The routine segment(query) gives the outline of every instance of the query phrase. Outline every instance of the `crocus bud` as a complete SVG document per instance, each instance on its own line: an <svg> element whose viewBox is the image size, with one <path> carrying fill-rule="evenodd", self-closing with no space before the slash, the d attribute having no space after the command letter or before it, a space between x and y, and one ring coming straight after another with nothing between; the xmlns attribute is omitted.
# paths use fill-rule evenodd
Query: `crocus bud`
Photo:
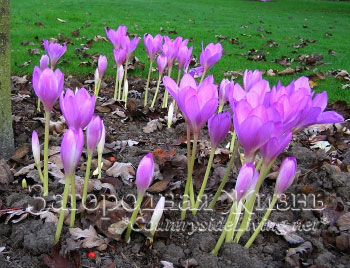
<svg viewBox="0 0 350 268"><path fill-rule="evenodd" d="M86 89L82 88L75 93L71 90L67 89L65 93L63 91L60 98L60 107L63 115L69 128L80 129L78 128L84 129L88 125L92 118L94 111L96 99L96 96L90 96Z"/></svg>
<svg viewBox="0 0 350 268"><path fill-rule="evenodd" d="M98 61L98 70L100 79L102 78L108 66L108 64L106 56L104 56L100 55Z"/></svg>
<svg viewBox="0 0 350 268"><path fill-rule="evenodd" d="M104 149L105 141L106 134L105 127L103 123L103 120L102 123L102 132L100 140L97 145L97 152L100 154L102 154Z"/></svg>
<svg viewBox="0 0 350 268"><path fill-rule="evenodd" d="M100 79L98 68L96 68L94 75L94 80L95 86L97 84L99 79Z"/></svg>
<svg viewBox="0 0 350 268"><path fill-rule="evenodd" d="M232 122L232 117L230 113L231 112L223 112L225 113L215 114L208 120L208 129L212 147L216 148L225 138L227 135L230 129Z"/></svg>
<svg viewBox="0 0 350 268"><path fill-rule="evenodd" d="M143 195L152 182L154 173L154 163L153 158L151 153L148 153L147 155L143 157L139 164L136 175L136 185L139 193Z"/></svg>
<svg viewBox="0 0 350 268"><path fill-rule="evenodd" d="M124 69L123 65L120 65L118 69L118 80L120 83L123 79L124 75Z"/></svg>
<svg viewBox="0 0 350 268"><path fill-rule="evenodd" d="M276 181L275 192L277 195L281 194L288 189L291 184L293 183L296 173L297 167L297 163L295 158L293 157L289 157L291 158L285 158L281 165L278 176Z"/></svg>
<svg viewBox="0 0 350 268"><path fill-rule="evenodd" d="M47 55L43 55L40 60L40 67L41 71L42 71L47 68L48 68L49 64L49 57Z"/></svg>
<svg viewBox="0 0 350 268"><path fill-rule="evenodd" d="M42 101L46 112L50 112L52 110L53 106L56 101L60 96L63 89L64 80L64 76L62 72L58 69L54 71L48 68L43 71L41 71L39 67L36 66L34 69L32 81L33 87L36 94Z"/></svg>
<svg viewBox="0 0 350 268"><path fill-rule="evenodd" d="M61 160L64 168L65 174L68 177L73 175L80 159L82 152L84 144L84 137L83 132L80 128L79 130L68 129L65 133L62 140L61 147L60 156L61 154Z"/></svg>
<svg viewBox="0 0 350 268"><path fill-rule="evenodd" d="M40 164L40 145L37 133L35 130L32 133L32 150L35 163L38 167Z"/></svg>
<svg viewBox="0 0 350 268"><path fill-rule="evenodd" d="M247 163L242 166L238 175L235 188L236 194L236 200L238 203L251 188L251 185L255 182L257 174L256 176L256 171L253 163Z"/></svg>
<svg viewBox="0 0 350 268"><path fill-rule="evenodd" d="M231 91L234 87L234 83L233 81L231 82L227 79L223 79L221 83L220 82L219 95L219 103L220 105L224 105L229 99L228 97Z"/></svg>
<svg viewBox="0 0 350 268"><path fill-rule="evenodd" d="M168 128L170 128L172 123L174 111L174 102L172 102L169 107L168 112L168 123L167 121Z"/></svg>
<svg viewBox="0 0 350 268"><path fill-rule="evenodd" d="M63 45L63 46L57 43L49 43L48 39L43 41L44 47L50 59L51 65L51 67L54 67L61 56L65 53L67 49L66 44Z"/></svg>
<svg viewBox="0 0 350 268"><path fill-rule="evenodd" d="M86 132L87 148L88 154L91 154L95 149L100 140L102 135L103 123L99 116L93 116L90 122L87 127Z"/></svg>
<svg viewBox="0 0 350 268"><path fill-rule="evenodd" d="M114 57L117 64L117 67L122 66L126 58L126 50L121 48L119 49L114 49Z"/></svg>
<svg viewBox="0 0 350 268"><path fill-rule="evenodd" d="M157 59L157 63L158 67L159 75L162 75L166 66L167 66L167 57L164 55L159 55Z"/></svg>
<svg viewBox="0 0 350 268"><path fill-rule="evenodd" d="M153 236L154 233L162 216L165 204L165 198L163 195L158 202L155 208L151 218L150 224L150 228L152 236Z"/></svg>

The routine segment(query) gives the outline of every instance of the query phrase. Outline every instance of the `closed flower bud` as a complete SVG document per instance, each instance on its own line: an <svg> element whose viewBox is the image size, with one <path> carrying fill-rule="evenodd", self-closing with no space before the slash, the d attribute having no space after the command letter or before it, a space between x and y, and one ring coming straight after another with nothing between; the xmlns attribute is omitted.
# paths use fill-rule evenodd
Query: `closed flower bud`
<svg viewBox="0 0 350 268"><path fill-rule="evenodd" d="M35 130L32 133L32 150L34 159L37 166L40 166L40 145L37 133Z"/></svg>
<svg viewBox="0 0 350 268"><path fill-rule="evenodd" d="M41 71L42 71L47 68L48 68L49 64L49 57L47 55L43 55L40 60L40 67Z"/></svg>
<svg viewBox="0 0 350 268"><path fill-rule="evenodd" d="M108 64L106 56L104 56L100 55L98 61L98 70L100 79L102 78L106 70L107 70Z"/></svg>
<svg viewBox="0 0 350 268"><path fill-rule="evenodd" d="M120 65L118 69L118 80L120 83L123 79L124 75L124 69L123 65Z"/></svg>
<svg viewBox="0 0 350 268"><path fill-rule="evenodd" d="M215 148L224 140L228 133L230 129L232 122L232 118L230 112L223 112L225 113L218 114L214 114L208 121L208 126L209 134L212 146L213 147Z"/></svg>
<svg viewBox="0 0 350 268"><path fill-rule="evenodd" d="M150 224L150 228L152 236L153 236L154 232L155 232L161 218L163 214L165 203L165 198L163 195L158 202L155 208L151 218Z"/></svg>
<svg viewBox="0 0 350 268"><path fill-rule="evenodd" d="M167 66L167 57L164 55L159 55L157 59L157 63L158 67L159 75L162 75L166 66Z"/></svg>
<svg viewBox="0 0 350 268"><path fill-rule="evenodd" d="M258 174L257 176L257 172L255 169L254 164L250 163L247 163L242 166L238 175L235 188L236 194L236 201L239 202L248 192L252 190L252 185L256 183ZM255 189L255 184L254 187Z"/></svg>
<svg viewBox="0 0 350 268"><path fill-rule="evenodd" d="M104 149L105 141L106 134L105 127L103 123L103 120L102 123L102 132L100 140L97 145L97 152L100 154L102 154Z"/></svg>
<svg viewBox="0 0 350 268"><path fill-rule="evenodd" d="M153 158L151 153L148 153L147 155L143 157L139 164L136 175L136 184L138 191L140 194L144 194L145 192L152 182L154 173L154 163Z"/></svg>
<svg viewBox="0 0 350 268"><path fill-rule="evenodd" d="M66 176L72 176L74 173L80 159L82 152L84 144L84 137L83 132L80 128L79 130L68 129L65 133L62 140L60 153L62 162Z"/></svg>
<svg viewBox="0 0 350 268"><path fill-rule="evenodd" d="M87 127L86 132L87 148L88 154L91 154L95 149L100 140L102 135L103 123L99 116L93 116L90 122Z"/></svg>
<svg viewBox="0 0 350 268"><path fill-rule="evenodd" d="M286 191L293 182L295 178L297 167L297 163L295 158L293 157L289 157L291 158L285 158L281 165L278 176L276 181L275 192L277 194L281 194Z"/></svg>

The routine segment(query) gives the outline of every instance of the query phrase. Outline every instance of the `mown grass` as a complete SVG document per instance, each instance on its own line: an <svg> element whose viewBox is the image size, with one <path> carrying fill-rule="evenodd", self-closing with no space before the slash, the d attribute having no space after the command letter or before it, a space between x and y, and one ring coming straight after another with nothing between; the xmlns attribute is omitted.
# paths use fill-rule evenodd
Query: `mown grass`
<svg viewBox="0 0 350 268"><path fill-rule="evenodd" d="M302 54L321 53L324 57L324 64L312 67L324 72L334 69L349 69L350 63L349 43L350 21L350 2L340 2L316 0L278 0L267 3L255 1L233 0L200 0L196 1L176 0L135 0L121 1L109 0L93 1L71 0L50 1L28 0L24 1L14 0L11 4L11 13L12 73L17 75L30 74L39 61L40 55L28 55L28 49L38 49L44 53L41 41L62 34L72 39L72 43L64 57L67 61L57 65L65 74L80 75L93 75L95 66L78 66L80 62L92 59L80 59L74 51L87 41L83 38L90 39L97 35L105 36L104 27L117 28L118 25L126 25L131 33L143 34L147 33L168 35L173 38L179 35L191 40L190 45L194 46L194 55L198 57L201 51L201 43L219 42L215 35L228 36L227 40L220 41L226 54L211 72L218 84L224 76L224 72L234 70L257 69L264 71L271 69L280 71L287 68L273 62L285 55L293 59ZM318 81L317 91L328 90L330 100L350 100L350 90L341 90L343 82L330 76L325 81ZM111 68L114 64L112 45L108 42L95 42L87 52L91 54L96 53L107 55L109 60L108 76L114 77L115 71ZM147 77L148 60L142 40L135 54L146 65L143 71L138 67L131 75ZM245 57L238 55L252 49L263 49L266 53L266 61L250 61ZM274 84L279 80L285 84L299 76L312 74L312 69L295 75L270 77L265 77ZM297 49L290 46L299 43L298 38L316 40L315 44L310 42L306 47ZM270 48L264 45L270 38L279 44L279 48ZM79 37L72 37L70 33L89 23L89 27L81 29ZM23 40L35 43L31 46L20 45ZM228 39L238 37L238 45L231 43ZM28 66L24 67L19 66L28 60L32 60ZM329 50L336 51L336 56L328 55ZM177 34L169 34L167 32L177 30ZM59 22L56 18L64 19L66 23ZM291 67L296 67L297 63L293 62ZM44 27L37 26L39 21ZM161 27L165 32L159 32ZM325 33L333 35L327 37Z"/></svg>

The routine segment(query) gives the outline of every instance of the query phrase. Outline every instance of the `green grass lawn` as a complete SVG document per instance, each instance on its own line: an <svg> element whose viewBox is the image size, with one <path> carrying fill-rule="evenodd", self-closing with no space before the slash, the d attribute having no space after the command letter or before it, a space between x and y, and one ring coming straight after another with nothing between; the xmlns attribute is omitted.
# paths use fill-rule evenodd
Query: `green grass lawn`
<svg viewBox="0 0 350 268"><path fill-rule="evenodd" d="M95 67L89 66L78 66L81 61L93 61L89 58L80 59L75 49L86 43L86 38L90 39L97 35L105 36L104 26L116 28L120 25L126 25L130 33L142 34L146 33L168 35L173 38L179 35L192 40L189 44L194 47L194 55L199 58L202 43L221 42L226 54L211 72L218 84L224 76L224 72L234 70L257 69L264 71L271 69L281 71L288 68L272 62L284 56L294 59L299 55L318 53L324 56L323 65L313 66L310 70L294 75L270 77L265 77L274 84L279 80L286 84L300 75L311 75L314 68L324 72L334 69L350 69L349 35L350 31L350 2L339 2L316 0L278 0L268 3L238 0L202 0L195 1L175 0L130 0L124 1L108 0L92 1L70 0L45 1L31 0L12 0L11 5L12 18L11 25L12 61L12 73L17 75L30 74L40 59L40 55L29 55L28 49L38 49L44 53L41 41L45 39L56 38L59 33L71 39L73 44L68 45L68 50L63 59L68 61L56 65L67 75L93 75ZM343 82L330 76L326 80L318 81L317 91L327 90L331 100L350 100L350 90L341 90ZM114 77L115 72L112 68L114 61L112 45L108 42L95 42L87 52L91 54L96 53L107 55L109 60L108 76ZM142 39L135 54L146 67L143 71L138 67L131 75L147 77L148 60ZM266 61L252 61L238 54L246 52L251 49L264 49ZM304 48L293 48L292 44L300 44L299 38L316 40L316 43L308 43ZM270 38L279 44L279 48L271 48L264 45ZM70 33L80 28L80 35L74 38ZM229 38L238 38L239 45L230 43ZM216 35L228 36L227 40L217 40ZM335 50L336 56L329 55L328 50ZM20 43L25 40L32 44L24 46ZM25 67L20 66L30 59L31 63ZM297 63L293 61L290 67L297 67ZM175 29L178 34L167 34ZM62 23L57 18L67 21ZM325 36L328 32L332 36ZM154 78L158 75L153 73Z"/></svg>

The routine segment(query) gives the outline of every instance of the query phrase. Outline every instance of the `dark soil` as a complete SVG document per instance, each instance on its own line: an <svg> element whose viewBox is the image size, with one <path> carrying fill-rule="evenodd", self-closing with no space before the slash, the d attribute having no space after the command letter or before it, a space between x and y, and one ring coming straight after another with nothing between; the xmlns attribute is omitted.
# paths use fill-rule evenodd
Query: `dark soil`
<svg viewBox="0 0 350 268"><path fill-rule="evenodd" d="M17 215L8 220L10 213L4 209L17 209L21 211L31 207L38 211L44 201L37 198L40 194L36 188L29 190L20 188L22 179L26 177L28 185L36 185L34 175L21 175L1 185L0 246L5 248L0 255L0 267L106 267L196 267L207 268L219 267L349 267L350 259L350 157L349 136L341 128L350 126L346 121L338 131L336 126L326 129L318 129L314 137L309 133L303 132L296 136L291 144L276 162L272 171L276 171L282 159L287 156L296 156L298 163L299 174L297 181L288 191L286 199L278 202L280 210L272 212L269 220L274 223L299 224L299 229L289 236L282 236L273 231L261 232L249 250L243 247L253 231L246 232L239 243L224 244L217 257L210 253L214 247L226 218L226 213L230 207L229 199L218 201L214 212L201 210L196 217L187 212L186 222L181 222L179 210L166 210L160 224L164 230L157 232L152 248L143 232L133 232L130 244L111 239L105 250L74 248L67 226L64 227L60 243L54 249L55 224L32 214ZM142 156L151 151L165 149L159 156L155 183L161 180L170 180L167 186L149 193L157 201L160 194L165 195L168 201L172 195L175 206L180 204L186 177L186 125L180 118L169 130L164 119L167 113L158 106L154 111L143 107L143 93L144 81L137 78L130 78L129 92L131 97L127 109L117 102L106 105L113 95L113 84L108 82L101 90L96 113L103 119L107 131L105 159L114 162L131 163L136 168ZM36 99L29 83L14 83L12 88L15 140L17 151L26 150L20 157L14 157L6 163L13 173L34 162L29 149L32 131L36 129L42 142L44 125L35 118L44 116L36 110ZM213 195L224 173L229 157L227 150L222 148L215 158L207 190L207 195ZM208 159L207 130L201 132L201 138L194 175L195 189L199 190ZM113 184L118 198L137 193L132 178L129 182L119 177L115 178L108 176L104 170L103 181ZM47 207L57 201L52 196L63 193L63 186L51 173L49 186L50 194L46 199ZM96 213L77 213L76 227L85 229L99 220ZM272 173L260 191L266 198L261 199L260 207L266 208L273 189L274 181ZM51 131L50 146L59 146L66 125L54 127ZM310 149L311 141L328 141L333 148L326 153L320 149ZM91 84L84 83L85 79L67 78L66 87L82 87L91 88ZM330 106L349 119L350 108L346 103L338 102ZM158 130L147 134L143 130L149 120L160 119ZM235 167L225 188L228 192L233 188L237 172ZM321 210L310 209L312 205L311 193L323 204ZM61 113L57 103L52 114L52 120L58 123ZM122 145L118 147L114 142L127 140L138 141L134 146ZM262 208L253 218L253 223L257 225L265 212ZM98 196L111 193L103 188L92 192ZM96 252L96 258L87 258L90 251ZM83 178L86 171L79 170L76 174ZM150 197L143 202L143 207L155 206L147 203ZM99 227L95 227L99 234L105 236ZM174 264L166 266L160 262L165 261ZM132 206L132 199L123 199ZM240 166L238 157L235 162L236 167ZM87 159L84 153L81 164ZM228 144L228 138L221 146ZM173 207L169 201L166 207ZM177 153L170 153L174 148ZM297 197L293 203L293 195Z"/></svg>

